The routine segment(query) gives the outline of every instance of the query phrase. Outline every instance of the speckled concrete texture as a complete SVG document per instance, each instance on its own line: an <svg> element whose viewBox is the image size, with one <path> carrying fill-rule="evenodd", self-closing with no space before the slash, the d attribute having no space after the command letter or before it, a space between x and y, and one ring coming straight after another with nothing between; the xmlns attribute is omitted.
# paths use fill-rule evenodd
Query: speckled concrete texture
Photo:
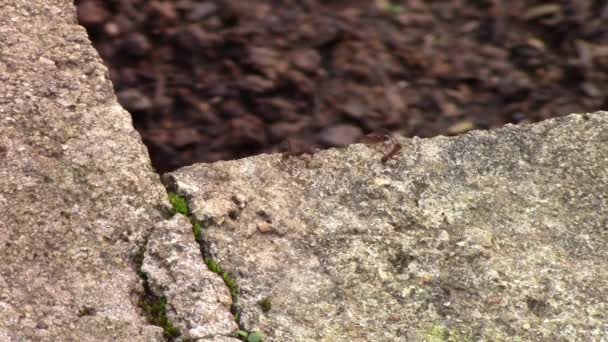
<svg viewBox="0 0 608 342"><path fill-rule="evenodd" d="M0 341L163 341L162 329L146 322L137 305L142 289L133 258L155 223L162 218L161 209L167 206L165 191L151 167L146 149L132 126L130 115L117 104L106 69L88 40L85 30L76 24L73 2L66 0L13 0L0 2L0 147Z"/></svg>
<svg viewBox="0 0 608 342"><path fill-rule="evenodd" d="M359 145L319 152L308 161L306 157L283 158L279 155L264 155L235 161L193 165L163 176L163 181L188 199L195 218L202 223L205 252L235 277L239 286L238 305L245 328L262 331L269 341L605 341L608 337L608 132L608 112L590 114L577 114L527 126L509 126L493 131L477 131L457 137L425 139L398 139L403 148L394 159L382 164L382 145Z"/></svg>

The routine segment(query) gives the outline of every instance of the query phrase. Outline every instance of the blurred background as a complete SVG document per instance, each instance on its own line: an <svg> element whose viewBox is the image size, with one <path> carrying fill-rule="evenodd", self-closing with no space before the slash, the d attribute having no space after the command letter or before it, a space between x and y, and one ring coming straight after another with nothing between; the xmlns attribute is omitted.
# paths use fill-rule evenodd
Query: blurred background
<svg viewBox="0 0 608 342"><path fill-rule="evenodd" d="M149 149L154 166L161 174L192 163L234 159L261 153L282 151L285 141L322 148L346 145L358 141L364 134L385 129L406 136L456 135L472 129L490 129L509 123L527 123L576 112L587 112L608 108L608 0L564 0L560 1L502 0L200 0L78 0L78 17L108 67L120 103L132 114L135 126Z"/></svg>

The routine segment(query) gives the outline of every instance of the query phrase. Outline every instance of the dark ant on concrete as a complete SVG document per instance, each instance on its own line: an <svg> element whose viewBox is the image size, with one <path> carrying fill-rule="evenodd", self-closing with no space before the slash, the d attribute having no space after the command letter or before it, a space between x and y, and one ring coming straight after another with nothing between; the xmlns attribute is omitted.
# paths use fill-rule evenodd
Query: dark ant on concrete
<svg viewBox="0 0 608 342"><path fill-rule="evenodd" d="M380 143L383 143L383 156L380 161L383 164L394 158L397 153L402 150L402 145L387 131L382 132L373 132L363 137L360 142L368 145Z"/></svg>
<svg viewBox="0 0 608 342"><path fill-rule="evenodd" d="M392 145L391 149L384 153L383 157L381 159L381 163L384 164L389 160L395 157L396 154L402 149L402 145L398 142L396 140L392 140Z"/></svg>

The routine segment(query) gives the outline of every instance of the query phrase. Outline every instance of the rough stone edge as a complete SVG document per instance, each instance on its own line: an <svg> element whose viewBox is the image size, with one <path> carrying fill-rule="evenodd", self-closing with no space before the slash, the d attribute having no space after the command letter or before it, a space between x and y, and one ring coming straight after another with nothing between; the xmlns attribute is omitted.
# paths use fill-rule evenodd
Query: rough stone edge
<svg viewBox="0 0 608 342"><path fill-rule="evenodd" d="M456 136L445 136L441 135L429 138L409 137L398 137L397 140L402 142L410 140L415 140L418 144L422 144L426 142L439 142L443 143L459 139L463 139L463 137L484 135L488 132L499 132L512 133L520 130L523 134L527 131L544 134L561 125L567 126L569 122L573 122L582 120L586 121L592 119L597 116L608 116L608 111L599 110L595 112L579 113L572 113L559 117L548 119L540 122L527 124L507 124L501 127L490 130L475 130ZM190 206L195 205L192 201L192 193L197 190L190 188L191 184L185 184L180 182L177 174L186 172L190 169L200 167L200 165L223 164L228 164L239 163L247 161L254 161L259 158L280 158L281 154L275 153L273 154L262 154L234 160L224 161L220 161L212 163L201 163L185 166L177 170L162 175L161 179L167 188L178 193L185 198ZM323 150L319 152L320 154L331 153L335 153L339 154L344 150L349 148L354 145L363 145L361 144L352 144L348 146ZM209 215L198 216L196 209L192 216L198 220L204 220Z"/></svg>

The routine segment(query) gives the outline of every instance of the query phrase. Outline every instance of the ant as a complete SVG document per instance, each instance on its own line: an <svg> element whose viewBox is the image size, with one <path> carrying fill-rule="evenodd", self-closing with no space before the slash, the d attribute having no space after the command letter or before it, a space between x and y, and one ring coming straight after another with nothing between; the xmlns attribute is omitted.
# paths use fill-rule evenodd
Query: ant
<svg viewBox="0 0 608 342"><path fill-rule="evenodd" d="M390 139L392 140L392 146L390 150L386 151L381 159L381 163L384 164L389 160L394 158L397 153L402 150L402 145L394 139Z"/></svg>
<svg viewBox="0 0 608 342"><path fill-rule="evenodd" d="M388 131L384 131L381 133L377 132L369 133L359 141L367 145L379 143L383 143L384 150L383 152L383 156L380 161L383 164L394 158L397 153L401 151L402 146Z"/></svg>

